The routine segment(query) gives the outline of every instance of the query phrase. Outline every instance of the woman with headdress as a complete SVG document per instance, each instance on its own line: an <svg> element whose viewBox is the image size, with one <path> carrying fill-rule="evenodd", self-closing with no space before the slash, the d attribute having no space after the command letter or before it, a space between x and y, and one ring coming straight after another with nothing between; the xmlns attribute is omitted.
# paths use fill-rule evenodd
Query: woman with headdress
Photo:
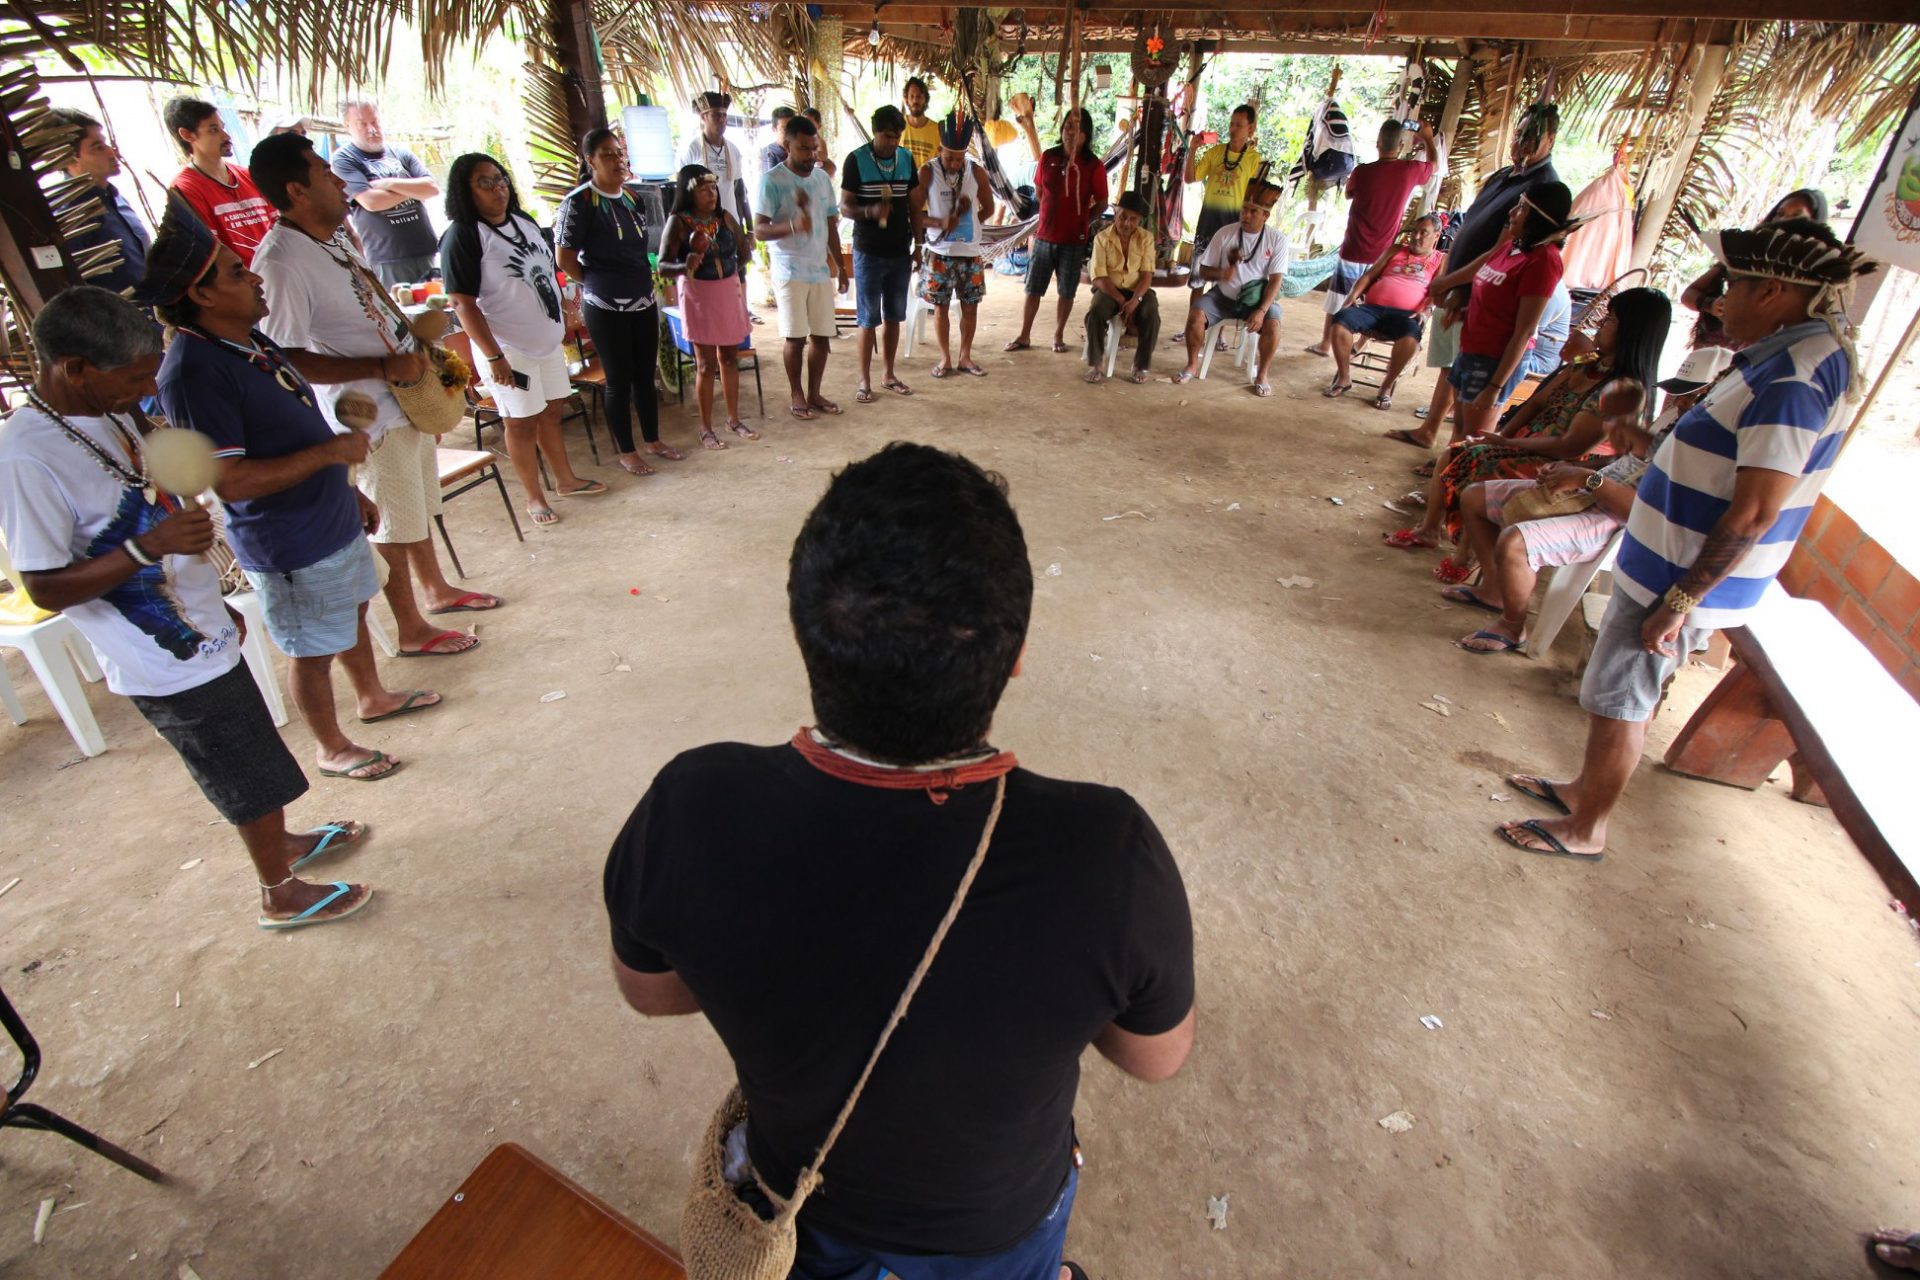
<svg viewBox="0 0 1920 1280"><path fill-rule="evenodd" d="M566 332L556 280L557 267L541 228L521 209L508 171L488 154L470 153L456 158L449 173L444 209L450 224L440 243L440 263L447 290L489 394L502 415L509 457L527 498L529 515L539 527L556 523L559 517L548 503L538 464L543 458L561 498L596 496L608 492L605 483L579 478L568 459L560 427L562 409L574 393L562 343Z"/></svg>
<svg viewBox="0 0 1920 1280"><path fill-rule="evenodd" d="M726 448L713 429L714 377L720 376L727 412L726 426L742 439L753 440L760 436L739 417L738 347L748 339L750 324L745 303L743 263L748 244L742 228L720 204L718 177L701 165L686 165L677 175L675 200L661 246L661 274L679 279L680 304L686 336L696 353L702 445L710 449Z"/></svg>
<svg viewBox="0 0 1920 1280"><path fill-rule="evenodd" d="M625 148L614 130L603 126L587 131L579 148L589 176L562 199L555 221L556 256L561 269L581 284L583 319L605 375L604 415L619 452L619 465L630 474L644 476L654 472L636 449L630 420L637 415L646 451L670 461L680 461L684 455L660 439L658 398L653 377L658 355L659 325L645 216L626 184L630 176Z"/></svg>

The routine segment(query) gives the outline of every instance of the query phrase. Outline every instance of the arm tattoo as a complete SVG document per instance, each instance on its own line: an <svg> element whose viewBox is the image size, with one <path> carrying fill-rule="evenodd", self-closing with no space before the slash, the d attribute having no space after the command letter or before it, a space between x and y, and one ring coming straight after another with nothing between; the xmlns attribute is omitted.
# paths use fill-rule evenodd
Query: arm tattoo
<svg viewBox="0 0 1920 1280"><path fill-rule="evenodd" d="M1690 596L1701 598L1724 579L1750 548L1759 541L1759 535L1739 532L1717 525L1709 534L1698 556L1680 582L1681 589Z"/></svg>

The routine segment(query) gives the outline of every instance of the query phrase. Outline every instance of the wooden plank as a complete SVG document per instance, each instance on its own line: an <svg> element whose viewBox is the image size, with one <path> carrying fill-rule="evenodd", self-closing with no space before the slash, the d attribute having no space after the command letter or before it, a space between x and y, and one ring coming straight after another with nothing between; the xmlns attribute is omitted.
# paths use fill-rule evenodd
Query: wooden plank
<svg viewBox="0 0 1920 1280"><path fill-rule="evenodd" d="M679 1258L658 1240L519 1145L507 1142L491 1151L382 1274L380 1280L540 1280L590 1276L600 1280L686 1280Z"/></svg>
<svg viewBox="0 0 1920 1280"><path fill-rule="evenodd" d="M1274 16L1278 35L1261 21L1257 34L1232 37L1234 52L1296 54L1348 52L1405 57L1415 40L1515 40L1638 49L1663 41L1677 45L1728 44L1735 30L1732 21L1682 19L1666 24L1654 17L1533 14L1423 13L1388 12L1380 37L1369 46L1365 39L1371 13L1320 9ZM903 39L944 46L952 37L939 26L939 9L891 6L882 11L882 31ZM1086 52L1129 52L1133 38L1090 22L1083 47ZM1059 53L1064 42L1058 29L1030 30L1026 44L1029 53ZM872 13L852 5L827 5L826 13L846 15L852 32L857 21L861 43ZM1220 29L1194 26L1182 32Z"/></svg>
<svg viewBox="0 0 1920 1280"><path fill-rule="evenodd" d="M1549 6L1518 0L1395 0L1390 11L1400 15L1461 13L1564 17L1587 16L1620 16L1723 19L1732 21L1791 20L1830 20L1840 16L1849 22L1876 24L1906 24L1914 21L1914 0L1854 0L1841 15L1819 0L1596 0L1578 5ZM1206 16L1206 25L1229 24L1253 28L1263 25L1267 18L1328 10L1327 0L1281 0L1277 3L1256 3L1252 0L1164 0L1155 9ZM1122 0L1089 0L1079 11L1090 27L1109 25L1101 19L1110 16L1112 25L1133 26L1139 6ZM885 5L878 16L884 31L890 21L925 21L940 24L939 13L952 11L935 5ZM853 16L863 26L875 18L872 5L830 3L822 6L827 13ZM1357 19L1362 28L1375 11L1358 6L1337 10ZM715 0L723 6L745 5L753 0Z"/></svg>

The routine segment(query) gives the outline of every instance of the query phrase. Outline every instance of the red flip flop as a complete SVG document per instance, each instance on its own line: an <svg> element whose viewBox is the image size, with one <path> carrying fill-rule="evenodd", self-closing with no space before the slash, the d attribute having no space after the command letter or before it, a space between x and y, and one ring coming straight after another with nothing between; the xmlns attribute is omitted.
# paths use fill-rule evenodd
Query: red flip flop
<svg viewBox="0 0 1920 1280"><path fill-rule="evenodd" d="M460 631L448 630L434 635L418 650L400 649L397 656L407 658L429 656L455 656L479 647L479 638ZM472 641L457 648L446 647L449 643L463 640Z"/></svg>
<svg viewBox="0 0 1920 1280"><path fill-rule="evenodd" d="M487 593L475 591L468 591L461 594L452 605L441 608L428 610L430 614L444 614L473 611L474 612L489 611L505 603L505 599ZM492 601L492 604L475 604L476 601Z"/></svg>

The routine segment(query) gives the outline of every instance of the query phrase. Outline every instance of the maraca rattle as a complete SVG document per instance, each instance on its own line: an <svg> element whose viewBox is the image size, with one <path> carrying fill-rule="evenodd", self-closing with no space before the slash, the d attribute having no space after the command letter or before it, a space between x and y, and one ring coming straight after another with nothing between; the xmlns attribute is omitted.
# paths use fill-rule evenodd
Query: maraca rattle
<svg viewBox="0 0 1920 1280"><path fill-rule="evenodd" d="M205 435L189 429L166 428L147 435L142 447L149 478L156 489L205 506L202 495L212 488L217 478L219 467L213 442Z"/></svg>

